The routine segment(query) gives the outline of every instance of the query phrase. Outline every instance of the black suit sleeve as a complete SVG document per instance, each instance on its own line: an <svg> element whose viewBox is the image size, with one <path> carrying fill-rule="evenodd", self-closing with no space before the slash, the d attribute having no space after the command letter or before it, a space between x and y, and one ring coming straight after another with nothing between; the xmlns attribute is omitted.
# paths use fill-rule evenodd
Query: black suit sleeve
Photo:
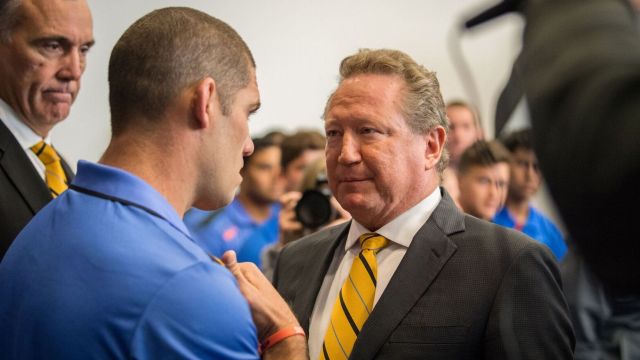
<svg viewBox="0 0 640 360"><path fill-rule="evenodd" d="M640 246L635 228L637 208L640 197L640 90L640 39L637 22L628 4L621 0L531 0L525 12L527 22L524 39L522 72L534 133L534 146L551 192L569 231L593 269L612 288L627 291L640 292L640 262L638 258Z"/></svg>
<svg viewBox="0 0 640 360"><path fill-rule="evenodd" d="M552 254L540 245L532 243L521 250L503 277L492 306L485 335L484 359L507 359L511 360L530 359L572 359L575 341L564 297L562 293L560 276L557 264Z"/></svg>

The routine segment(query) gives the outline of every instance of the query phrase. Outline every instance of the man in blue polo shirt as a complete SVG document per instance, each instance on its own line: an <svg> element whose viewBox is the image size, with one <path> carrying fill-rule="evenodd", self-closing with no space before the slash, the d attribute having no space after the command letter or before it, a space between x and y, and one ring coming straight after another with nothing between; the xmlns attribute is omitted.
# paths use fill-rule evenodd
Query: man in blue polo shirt
<svg viewBox="0 0 640 360"><path fill-rule="evenodd" d="M209 359L259 359L258 343L264 358L306 358L306 342L299 329L299 324L284 302L257 269L235 263L233 253L225 254L226 267L213 261L193 239L180 218L191 205L213 210L228 203L241 179L242 158L254 150L248 134L247 117L260 106L253 57L240 36L224 22L189 8L167 8L154 11L134 23L119 40L110 56L109 77L113 137L99 164L79 162L77 176L69 189L43 209L15 240L0 266L0 350L6 359L172 358Z"/></svg>
<svg viewBox="0 0 640 360"><path fill-rule="evenodd" d="M567 251L567 246L561 233L552 221L531 205L531 200L538 190L542 182L542 178L533 146L530 128L511 133L501 140L512 156L512 162L510 166L510 176L509 189L505 205L495 216L494 222L503 226L517 229L548 246L554 254L558 260L562 260Z"/></svg>

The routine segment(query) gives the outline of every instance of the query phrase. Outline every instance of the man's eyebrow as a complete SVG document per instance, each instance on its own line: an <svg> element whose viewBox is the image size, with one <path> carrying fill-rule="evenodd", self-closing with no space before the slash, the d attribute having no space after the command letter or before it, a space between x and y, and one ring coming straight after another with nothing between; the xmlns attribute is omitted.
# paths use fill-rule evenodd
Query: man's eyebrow
<svg viewBox="0 0 640 360"><path fill-rule="evenodd" d="M32 43L36 44L40 44L52 41L54 41L64 45L72 45L72 42L67 38L63 36L57 36L53 35L55 36L46 36L34 39ZM95 44L95 40L91 38L91 40L80 45L82 46L86 46L91 47Z"/></svg>

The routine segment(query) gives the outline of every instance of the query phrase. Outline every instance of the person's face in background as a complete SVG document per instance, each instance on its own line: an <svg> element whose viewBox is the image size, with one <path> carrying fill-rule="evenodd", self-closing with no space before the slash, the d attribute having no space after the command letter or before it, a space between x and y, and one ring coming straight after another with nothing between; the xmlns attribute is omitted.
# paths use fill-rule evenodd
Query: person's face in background
<svg viewBox="0 0 640 360"><path fill-rule="evenodd" d="M42 137L46 137L51 128L67 117L80 88L80 79L86 67L86 56L93 43L92 20L89 9L85 1L47 0L23 0L21 9L22 19L13 31L8 41L0 41L0 96L16 113L20 119Z"/></svg>
<svg viewBox="0 0 640 360"><path fill-rule="evenodd" d="M323 155L323 150L306 149L299 156L287 164L286 168L283 173L285 180L285 191L299 191L301 187L305 171L308 165Z"/></svg>
<svg viewBox="0 0 640 360"><path fill-rule="evenodd" d="M517 148L512 154L513 162L511 166L511 176L509 184L509 198L520 201L528 201L535 195L539 188L542 180L536 156L533 151L521 148Z"/></svg>
<svg viewBox="0 0 640 360"><path fill-rule="evenodd" d="M270 204L276 201L283 194L282 182L280 181L281 169L280 160L281 162L281 151L279 147L274 145L262 149L252 155L247 165L243 168L241 173L243 178L240 188L240 193L244 195L251 201L261 205Z"/></svg>
<svg viewBox="0 0 640 360"><path fill-rule="evenodd" d="M450 129L448 135L447 146L450 156L450 161L453 163L457 163L464 151L477 140L482 138L481 132L478 128L473 113L467 107L461 106L449 106L446 111L450 125Z"/></svg>
<svg viewBox="0 0 640 360"><path fill-rule="evenodd" d="M503 205L506 199L509 180L509 164L501 162L493 165L485 166L477 165L469 167L464 173L459 174L459 184L460 190L459 203L464 212L476 217L486 220L491 221L495 215Z"/></svg>
<svg viewBox="0 0 640 360"><path fill-rule="evenodd" d="M342 81L332 98L325 118L327 173L332 193L345 210L349 212L356 220L373 231L393 219L416 203L416 199L425 194L428 182L427 159L427 135L415 134L409 127L400 108L403 98L404 80L396 76L364 74L353 76Z"/></svg>

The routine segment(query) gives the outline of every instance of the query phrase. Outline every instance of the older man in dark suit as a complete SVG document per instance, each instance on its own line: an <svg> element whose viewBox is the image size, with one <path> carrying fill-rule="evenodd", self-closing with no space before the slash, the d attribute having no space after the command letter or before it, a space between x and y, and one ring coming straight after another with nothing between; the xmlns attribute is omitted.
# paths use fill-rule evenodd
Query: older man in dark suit
<svg viewBox="0 0 640 360"><path fill-rule="evenodd" d="M92 20L88 6L84 0L5 0L0 2L0 111L0 260L13 240L30 219L53 198L66 189L74 174L67 164L51 146L50 132L53 127L67 117L79 90L81 76L86 66L86 54L93 43Z"/></svg>
<svg viewBox="0 0 640 360"><path fill-rule="evenodd" d="M283 250L274 278L278 290L291 304L302 325L308 330L310 357L316 359L571 359L575 341L562 292L555 258L547 249L523 235L461 213L446 192L439 187L440 175L446 164L445 146L447 122L437 79L434 74L416 63L408 55L392 50L362 50L342 61L340 84L329 100L325 112L327 170L331 189L342 206L353 215L353 221L315 234L291 244Z"/></svg>

